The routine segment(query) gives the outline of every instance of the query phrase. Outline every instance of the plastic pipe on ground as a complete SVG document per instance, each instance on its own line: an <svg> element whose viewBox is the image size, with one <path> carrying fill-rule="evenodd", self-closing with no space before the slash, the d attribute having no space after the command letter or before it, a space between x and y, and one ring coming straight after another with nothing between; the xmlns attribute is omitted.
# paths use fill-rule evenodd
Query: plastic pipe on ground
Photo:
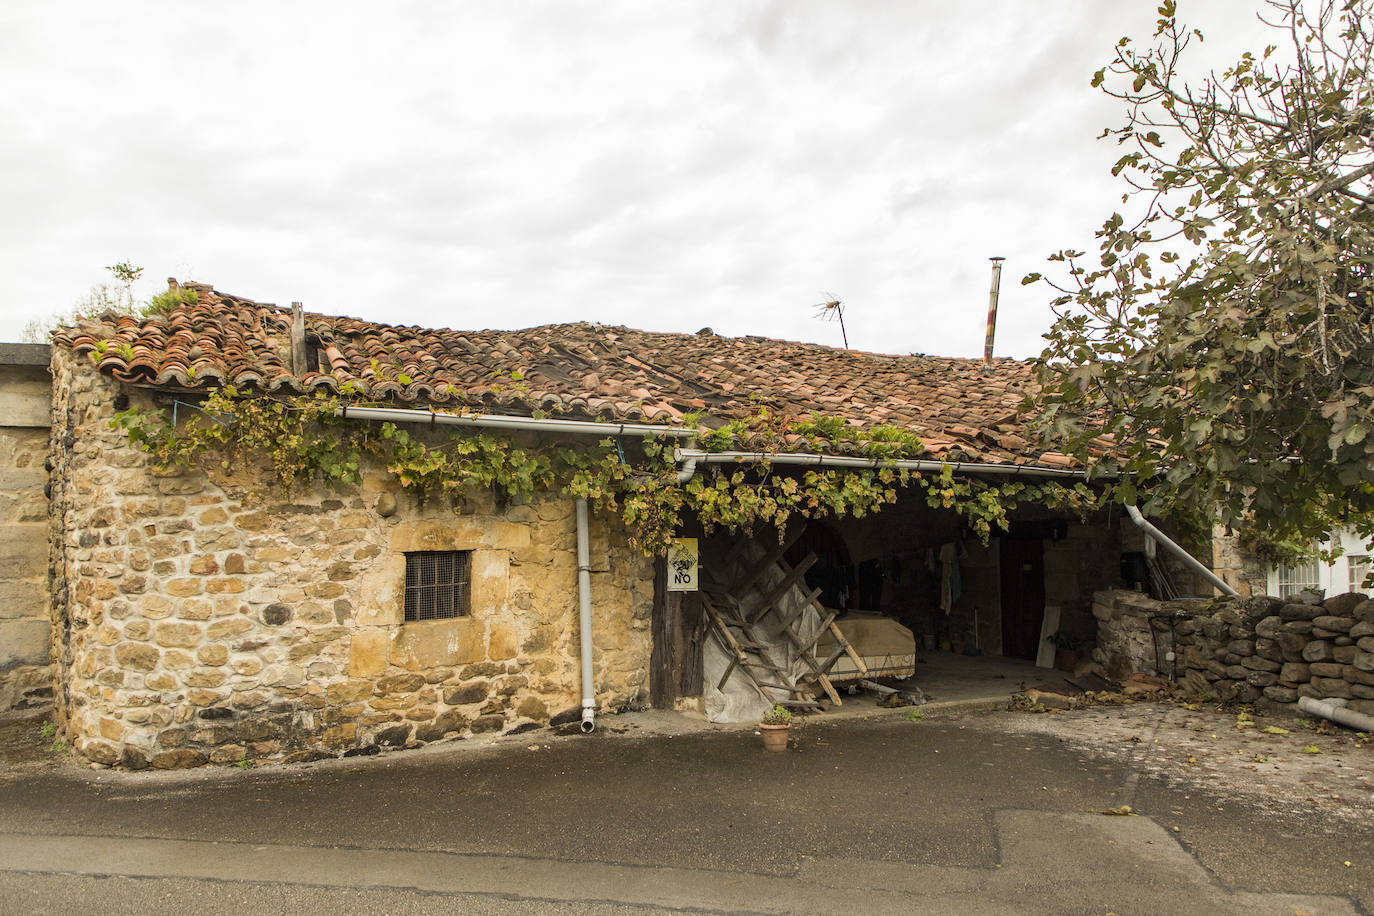
<svg viewBox="0 0 1374 916"><path fill-rule="evenodd" d="M1374 734L1374 716L1367 715L1336 705L1330 701L1323 701L1304 696L1298 699L1298 706L1300 710L1335 722L1358 731Z"/></svg>

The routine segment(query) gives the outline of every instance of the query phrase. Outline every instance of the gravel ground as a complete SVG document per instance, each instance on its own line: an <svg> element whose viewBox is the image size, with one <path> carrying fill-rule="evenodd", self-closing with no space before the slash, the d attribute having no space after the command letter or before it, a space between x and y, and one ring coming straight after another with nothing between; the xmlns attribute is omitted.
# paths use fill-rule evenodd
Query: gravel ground
<svg viewBox="0 0 1374 916"><path fill-rule="evenodd" d="M1089 754L1127 765L1143 776L1155 776L1182 790L1195 786L1221 797L1247 801L1279 817L1315 812L1364 825L1374 821L1374 738L1325 722L1250 714L1199 704L1178 705L1160 700L1123 706L1097 706L1068 711L1005 716L1008 732L1056 737ZM1265 732L1265 728L1282 729L1287 733Z"/></svg>

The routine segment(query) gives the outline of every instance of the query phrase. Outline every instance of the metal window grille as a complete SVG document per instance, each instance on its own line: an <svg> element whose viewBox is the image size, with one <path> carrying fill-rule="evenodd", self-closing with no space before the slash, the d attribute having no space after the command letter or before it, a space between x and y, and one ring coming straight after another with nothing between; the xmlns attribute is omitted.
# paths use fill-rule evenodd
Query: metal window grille
<svg viewBox="0 0 1374 916"><path fill-rule="evenodd" d="M470 551L422 551L406 553L406 576L404 606L404 621L420 621L467 616L470 612Z"/></svg>

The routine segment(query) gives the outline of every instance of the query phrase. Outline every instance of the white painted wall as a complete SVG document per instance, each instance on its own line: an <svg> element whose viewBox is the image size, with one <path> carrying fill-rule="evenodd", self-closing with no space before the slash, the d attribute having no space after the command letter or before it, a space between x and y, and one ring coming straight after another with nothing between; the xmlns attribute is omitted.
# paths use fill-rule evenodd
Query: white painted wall
<svg viewBox="0 0 1374 916"><path fill-rule="evenodd" d="M1374 590L1361 587L1362 571L1357 567L1353 588L1351 578L1352 566L1368 559L1374 552L1365 540L1346 528L1331 542L1325 542L1321 545L1324 550L1336 542L1343 552L1329 565L1317 557L1305 571L1315 578L1315 587L1323 591L1327 597L1351 591L1370 592ZM1268 594L1286 597L1281 588L1291 594L1300 589L1282 584L1280 567L1275 566L1268 571ZM1300 572L1296 567L1289 571L1295 573Z"/></svg>

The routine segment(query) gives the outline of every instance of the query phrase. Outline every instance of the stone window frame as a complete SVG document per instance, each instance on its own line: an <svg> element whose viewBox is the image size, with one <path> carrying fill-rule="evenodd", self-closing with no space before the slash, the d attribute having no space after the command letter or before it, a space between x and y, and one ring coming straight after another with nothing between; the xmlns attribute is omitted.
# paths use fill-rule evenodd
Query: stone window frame
<svg viewBox="0 0 1374 916"><path fill-rule="evenodd" d="M474 550L420 550L403 552L405 563L401 622L405 624L458 619L472 617L472 589L474 574ZM451 575L443 576L439 558L452 558ZM426 568L426 559L433 558L437 561Z"/></svg>

